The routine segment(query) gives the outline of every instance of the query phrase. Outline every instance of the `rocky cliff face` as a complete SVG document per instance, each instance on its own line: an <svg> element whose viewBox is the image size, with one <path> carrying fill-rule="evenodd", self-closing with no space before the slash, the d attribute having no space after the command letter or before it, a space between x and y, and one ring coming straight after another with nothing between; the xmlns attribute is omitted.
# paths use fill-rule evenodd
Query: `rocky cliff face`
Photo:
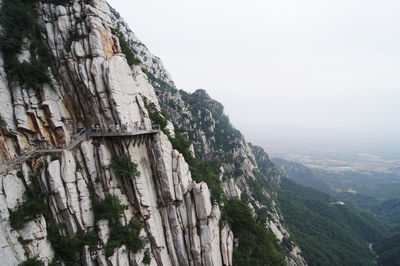
<svg viewBox="0 0 400 266"><path fill-rule="evenodd" d="M168 113L173 123L180 126L191 141L193 153L203 160L220 162L220 177L225 193L230 197L237 197L248 203L256 214L267 219L266 225L275 235L286 251L288 265L302 265L306 264L301 255L300 249L289 240L290 236L278 208L275 203L276 191L270 184L279 186L281 178L287 178L286 174L273 164L263 149L246 142L245 138L230 123L228 118L224 113L223 106L212 98L202 89L190 94L153 81L160 104Z"/></svg>
<svg viewBox="0 0 400 266"><path fill-rule="evenodd" d="M2 166L42 146L47 147L20 163L1 168L0 191L0 264L16 265L28 259L39 260L44 262L57 261L87 265L232 265L232 254L234 247L234 235L226 222L221 221L221 211L216 201L215 185L206 178L199 178L190 161L192 157L209 162L215 169L227 197L241 199L251 207L254 213L266 218L266 225L275 235L285 249L288 265L305 265L300 250L289 239L290 235L275 203L276 193L271 184L279 185L280 179L285 176L270 160L262 149L248 144L240 132L233 128L223 111L223 106L209 97L202 89L191 94L178 90L159 59L150 53L115 10L102 0L55 0L31 1L17 0L21 7L35 10L35 34L27 35L15 56L14 65L28 67L43 61L36 41L41 40L49 50L52 61L43 68L47 75L40 82L21 79L21 71L10 66L10 56L3 54L0 58L0 113L1 117L0 156ZM138 136L112 137L75 139L79 128L95 124L106 130L110 125L132 123L136 121L143 122L149 129L156 120L162 125L162 132ZM172 139L185 141L189 140L187 153ZM241 244L235 239L236 247Z"/></svg>
<svg viewBox="0 0 400 266"><path fill-rule="evenodd" d="M149 129L151 122L143 101L144 96L158 107L158 101L152 85L144 71L173 86L169 76L163 69L160 60L150 54L127 27L125 23L113 13L104 0L89 1L27 1L7 1L21 7L37 11L37 32L40 38L49 49L52 60L51 66L45 70L49 79L34 87L28 82L22 82L3 59L11 60L3 55L0 70L0 94L2 127L0 137L1 161L2 167L11 160L37 148L45 143L47 153L39 153L20 164L1 169L0 188L0 265L16 265L30 259L46 262L57 261L87 265L232 265L233 236L227 224L219 224L220 212L219 207L211 203L209 190L206 183L193 181L187 163L162 132L138 136L106 138L97 139L88 137L70 150L61 149L72 142L79 128L94 124L106 129L111 124L130 124L136 121L143 122ZM30 67L41 56L33 53L33 38L28 37L16 56L17 66ZM127 155L140 175L125 175L112 166L112 162ZM126 40L135 47L140 64L128 64L128 55L123 53ZM121 211L109 218L100 210L107 204ZM131 241L126 235L136 237L136 241Z"/></svg>

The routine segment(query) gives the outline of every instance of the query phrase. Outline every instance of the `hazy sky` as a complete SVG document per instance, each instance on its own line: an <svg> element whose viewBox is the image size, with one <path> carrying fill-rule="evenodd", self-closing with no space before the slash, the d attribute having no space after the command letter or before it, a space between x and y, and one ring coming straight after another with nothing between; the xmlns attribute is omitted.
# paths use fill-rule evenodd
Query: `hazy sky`
<svg viewBox="0 0 400 266"><path fill-rule="evenodd" d="M233 124L251 140L261 136L272 137L332 137L358 139L375 138L400 139L400 0L375 1L369 0L245 0L204 0L200 1L180 0L147 0L141 1L109 0L110 4L120 12L132 29L153 53L161 58L178 87L188 91L203 88L214 98L222 103Z"/></svg>

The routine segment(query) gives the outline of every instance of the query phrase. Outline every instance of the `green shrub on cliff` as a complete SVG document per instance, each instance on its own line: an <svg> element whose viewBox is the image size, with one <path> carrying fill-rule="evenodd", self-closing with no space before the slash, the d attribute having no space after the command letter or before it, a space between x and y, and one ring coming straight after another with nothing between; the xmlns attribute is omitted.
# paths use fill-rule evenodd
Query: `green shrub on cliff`
<svg viewBox="0 0 400 266"><path fill-rule="evenodd" d="M120 156L113 157L111 161L110 167L113 171L119 175L124 178L132 178L140 176L140 172L137 169L137 164L133 163L129 154L124 154Z"/></svg>
<svg viewBox="0 0 400 266"><path fill-rule="evenodd" d="M96 220L98 220L105 219L110 221L111 222L115 223L119 222L120 217L123 215L124 211L126 208L125 206L121 204L120 200L115 196L111 195L106 195L104 200L100 201L96 200L93 201L93 209L96 216L95 215Z"/></svg>
<svg viewBox="0 0 400 266"><path fill-rule="evenodd" d="M131 49L129 45L122 32L121 32L117 29L112 29L112 33L118 37L120 45L122 51L125 55L128 63L130 66L134 65L138 65L142 62L137 58L136 58Z"/></svg>
<svg viewBox="0 0 400 266"><path fill-rule="evenodd" d="M285 265L285 258L278 250L279 244L278 244L274 234L267 229L264 224L259 223L259 219L252 214L252 211L248 205L239 200L232 199L226 202L223 212L223 217L229 224L235 237L239 240L239 245L233 250L233 260L235 265Z"/></svg>
<svg viewBox="0 0 400 266"><path fill-rule="evenodd" d="M25 199L24 201L16 210L12 211L10 209L10 223L12 227L16 230L22 229L27 222L34 220L38 218L43 214L45 216L49 214L48 206L46 201L45 194L41 192L40 187L34 184L29 185L31 186L27 186L24 197Z"/></svg>
<svg viewBox="0 0 400 266"><path fill-rule="evenodd" d="M32 258L30 259L29 259L19 264L19 266L43 266L45 265L43 261L42 261L37 258Z"/></svg>
<svg viewBox="0 0 400 266"><path fill-rule="evenodd" d="M159 125L161 130L167 135L171 134L170 133L167 128L169 116L164 113L159 111L154 103L150 101L144 96L142 96L145 107L148 112L150 119L155 126L155 124Z"/></svg>
<svg viewBox="0 0 400 266"><path fill-rule="evenodd" d="M93 208L95 215L95 220L105 219L109 221L108 225L110 230L110 238L105 247L105 253L106 257L113 255L115 248L118 248L124 244L127 248L135 253L144 248L147 240L139 235L142 228L141 223L131 220L127 226L120 224L120 219L123 215L124 211L126 208L115 195L106 195L104 200L100 200L93 196Z"/></svg>
<svg viewBox="0 0 400 266"><path fill-rule="evenodd" d="M52 66L52 57L47 46L41 38L41 30L37 20L38 15L35 8L36 1L22 0L3 0L1 8L1 12L0 23L3 27L0 39L0 44L4 57L4 66L10 79L17 81L25 88L38 89L46 83L51 85L51 80L49 74L49 70ZM21 61L17 57L21 54L22 50L26 50L30 55L28 61Z"/></svg>

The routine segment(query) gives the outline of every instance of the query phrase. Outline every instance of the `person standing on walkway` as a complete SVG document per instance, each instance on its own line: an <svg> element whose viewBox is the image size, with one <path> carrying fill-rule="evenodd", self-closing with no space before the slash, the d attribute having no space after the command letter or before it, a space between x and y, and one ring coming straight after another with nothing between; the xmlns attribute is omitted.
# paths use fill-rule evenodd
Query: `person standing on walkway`
<svg viewBox="0 0 400 266"><path fill-rule="evenodd" d="M140 128L141 130L145 130L146 128L145 123L144 125L144 121L141 121Z"/></svg>

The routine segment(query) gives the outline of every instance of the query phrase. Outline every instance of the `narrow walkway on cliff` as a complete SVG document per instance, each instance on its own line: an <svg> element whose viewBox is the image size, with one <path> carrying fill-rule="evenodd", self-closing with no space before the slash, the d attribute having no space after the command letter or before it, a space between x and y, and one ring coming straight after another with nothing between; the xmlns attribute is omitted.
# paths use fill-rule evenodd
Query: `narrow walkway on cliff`
<svg viewBox="0 0 400 266"><path fill-rule="evenodd" d="M6 171L10 170L16 166L22 164L23 162L36 155L50 153L56 153L61 152L65 150L69 151L88 138L119 138L124 137L143 136L160 133L159 125L155 126L151 129L147 129L143 127L134 127L130 130L128 130L128 127L111 127L107 130L98 127L93 129L92 127L83 128L75 135L71 138L71 142L66 146L62 148L38 148L25 153L20 156L6 162L0 166L0 175ZM139 141L140 144L140 138Z"/></svg>

